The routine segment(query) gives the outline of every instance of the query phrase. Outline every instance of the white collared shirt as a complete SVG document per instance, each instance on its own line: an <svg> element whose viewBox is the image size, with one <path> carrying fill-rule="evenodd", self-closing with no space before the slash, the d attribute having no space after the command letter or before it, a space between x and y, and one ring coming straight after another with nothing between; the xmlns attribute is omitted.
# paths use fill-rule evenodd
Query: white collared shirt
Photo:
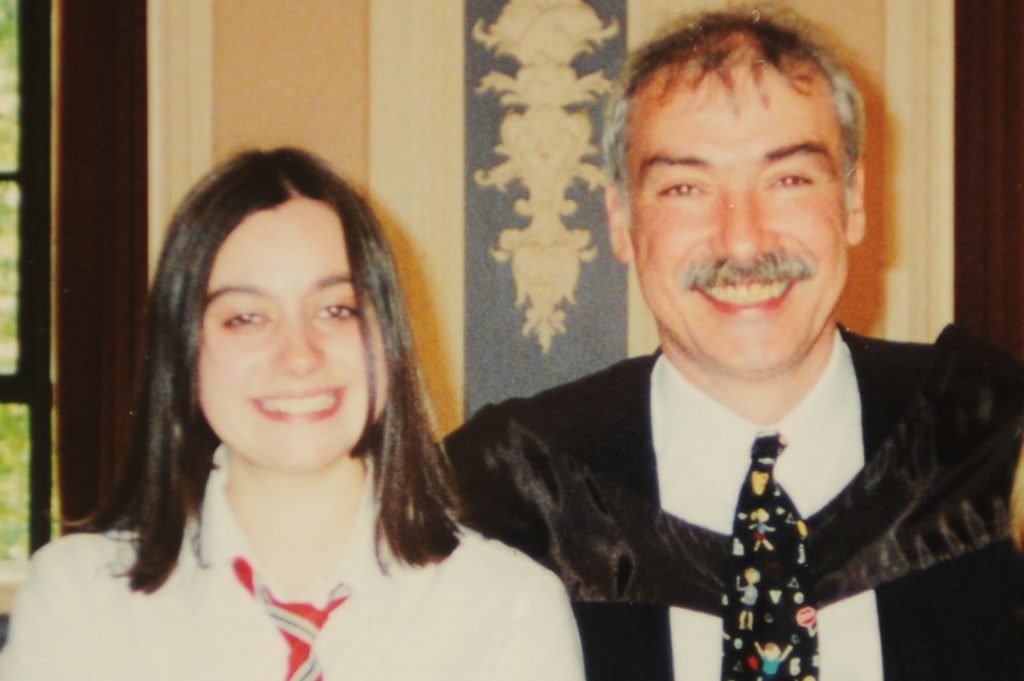
<svg viewBox="0 0 1024 681"><path fill-rule="evenodd" d="M238 582L231 565L240 554L260 570L224 494L227 472L222 466L212 473L206 489L199 535L200 557L187 540L177 567L165 586L150 595L131 592L121 574L134 557L130 544L105 535L87 534L67 536L52 543L34 555L32 574L15 599L8 646L0 657L0 678L12 681L226 680L283 681L289 647L258 601ZM381 571L374 548L374 506L368 494L350 541L350 548L332 575L298 595L316 604L343 581L352 595L328 618L315 647L326 681L395 680L582 680L582 661L575 624L563 587L554 575L504 546L464 530L460 546L442 563L414 569L384 557L387 573Z"/></svg>
<svg viewBox="0 0 1024 681"><path fill-rule="evenodd" d="M651 393L652 423L662 508L687 521L726 535L731 534L736 501L750 463L751 446L759 433L777 430L788 444L775 466L775 477L805 518L824 507L858 473L864 463L859 392L849 350L837 335L828 364L815 386L789 414L776 424L765 426L751 423L712 399L687 381L663 355L657 361L653 372ZM881 647L874 591L868 591L821 609L818 620L821 661L820 681L882 681ZM673 607L670 616L674 668L676 681L718 681L721 677L722 626L720 617Z"/></svg>

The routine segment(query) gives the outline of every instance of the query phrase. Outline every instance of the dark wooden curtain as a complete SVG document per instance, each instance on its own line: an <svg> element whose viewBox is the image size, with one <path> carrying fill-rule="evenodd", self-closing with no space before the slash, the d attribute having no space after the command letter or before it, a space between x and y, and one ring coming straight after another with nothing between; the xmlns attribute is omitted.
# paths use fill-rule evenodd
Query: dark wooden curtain
<svg viewBox="0 0 1024 681"><path fill-rule="evenodd" d="M91 512L110 486L129 433L133 374L147 278L147 235L146 0L64 0L58 9L58 63L56 195L56 386L58 473L63 518L80 518Z"/></svg>
<svg viewBox="0 0 1024 681"><path fill-rule="evenodd" d="M1024 158L1024 3L1019 0L956 0L956 154L955 172L956 204L955 321L1024 358Z"/></svg>

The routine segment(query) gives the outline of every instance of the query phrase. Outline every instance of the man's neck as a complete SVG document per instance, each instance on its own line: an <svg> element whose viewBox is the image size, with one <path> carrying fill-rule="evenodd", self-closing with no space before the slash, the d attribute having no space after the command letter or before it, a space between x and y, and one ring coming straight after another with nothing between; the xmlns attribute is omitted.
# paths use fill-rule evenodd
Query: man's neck
<svg viewBox="0 0 1024 681"><path fill-rule="evenodd" d="M775 424L792 411L812 389L828 365L838 329L833 325L825 330L806 353L791 365L763 375L736 375L697 363L683 353L673 352L669 346L664 346L665 355L681 374L696 387L713 399L745 419L760 425Z"/></svg>

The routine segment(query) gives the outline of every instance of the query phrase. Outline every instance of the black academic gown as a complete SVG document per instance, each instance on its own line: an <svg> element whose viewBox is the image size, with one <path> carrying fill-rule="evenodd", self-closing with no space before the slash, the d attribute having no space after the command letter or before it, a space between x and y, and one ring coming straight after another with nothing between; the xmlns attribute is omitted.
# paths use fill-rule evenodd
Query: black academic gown
<svg viewBox="0 0 1024 681"><path fill-rule="evenodd" d="M886 681L997 680L1022 678L1019 652L1024 640L1015 620L1020 603L1024 570L1007 539L1007 500L1020 443L1024 395L1024 367L951 326L934 345L896 344L846 334L861 396L866 466L827 507L809 518L820 605L875 588ZM486 407L445 440L458 485L461 521L475 530L523 550L559 573L573 597L589 680L670 681L673 677L667 606L676 605L717 614L728 566L728 537L689 524L660 510L649 406L653 356L624 361L601 372L530 398Z"/></svg>

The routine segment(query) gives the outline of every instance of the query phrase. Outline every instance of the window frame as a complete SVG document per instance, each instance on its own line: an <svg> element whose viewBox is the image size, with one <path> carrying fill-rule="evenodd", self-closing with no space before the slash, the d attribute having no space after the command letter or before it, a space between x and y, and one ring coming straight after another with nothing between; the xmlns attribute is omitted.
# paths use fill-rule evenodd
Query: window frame
<svg viewBox="0 0 1024 681"><path fill-rule="evenodd" d="M19 59L19 117L20 135L17 170L0 173L0 180L18 183L21 197L18 218L19 248L18 325L17 332L19 348L17 367L13 374L0 375L0 403L27 405L29 412L29 552L34 551L51 539L51 514L53 438L52 330L51 279L52 268L51 149L52 72L51 68L52 6L50 0L22 1L17 8Z"/></svg>

